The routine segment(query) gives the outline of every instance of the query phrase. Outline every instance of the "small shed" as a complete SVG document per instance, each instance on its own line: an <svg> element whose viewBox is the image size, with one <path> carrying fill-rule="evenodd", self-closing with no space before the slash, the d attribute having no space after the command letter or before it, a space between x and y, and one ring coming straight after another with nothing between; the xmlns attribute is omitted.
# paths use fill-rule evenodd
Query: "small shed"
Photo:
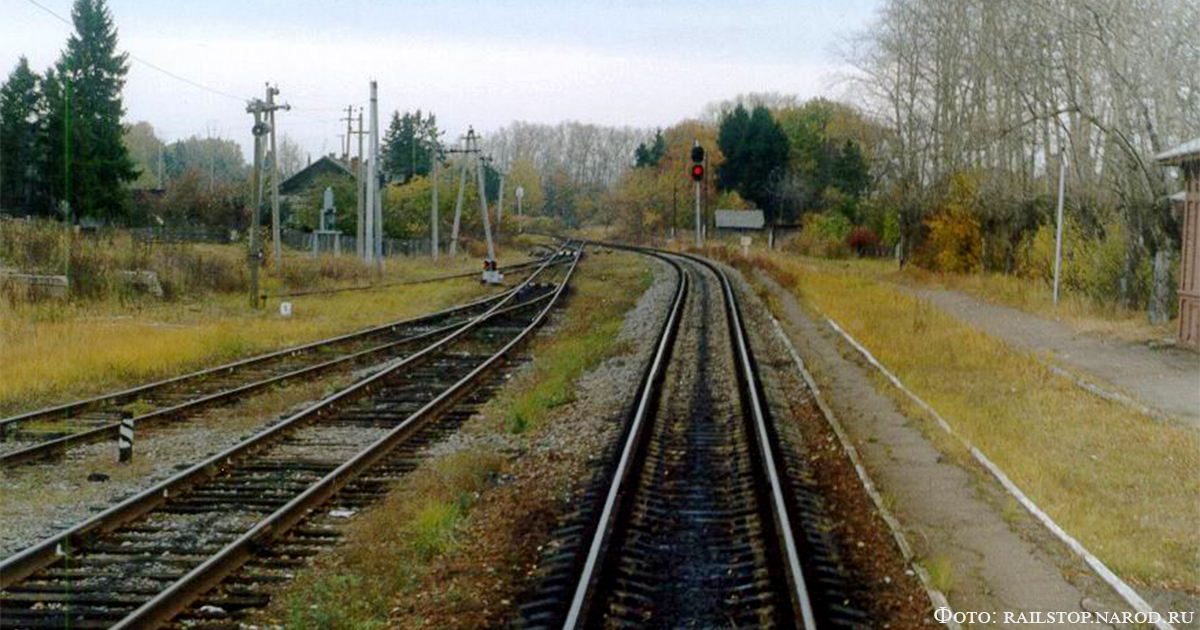
<svg viewBox="0 0 1200 630"><path fill-rule="evenodd" d="M715 210L715 223L718 234L725 233L743 233L763 230L765 226L765 219L762 210Z"/></svg>
<svg viewBox="0 0 1200 630"><path fill-rule="evenodd" d="M1183 170L1185 182L1182 229L1182 254L1179 272L1180 281L1179 292L1179 339L1181 343L1200 348L1200 137L1155 156L1161 164L1179 167Z"/></svg>

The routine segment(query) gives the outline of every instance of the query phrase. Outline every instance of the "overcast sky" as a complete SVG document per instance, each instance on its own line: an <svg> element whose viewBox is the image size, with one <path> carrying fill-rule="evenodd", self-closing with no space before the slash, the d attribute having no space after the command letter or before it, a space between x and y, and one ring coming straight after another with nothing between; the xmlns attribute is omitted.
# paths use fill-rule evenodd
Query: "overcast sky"
<svg viewBox="0 0 1200 630"><path fill-rule="evenodd" d="M124 51L190 80L241 99L262 95L264 81L276 82L293 111L279 116L279 127L313 155L335 150L345 125L337 120L347 104L367 104L369 79L379 81L381 126L391 111L420 108L437 114L440 125L455 137L470 124L485 132L516 120L551 123L572 120L608 125L665 126L698 114L706 103L753 91L837 96L841 91L834 80L841 67L832 47L843 37L866 26L881 0L740 1L730 0L449 2L369 2L365 0L210 0L181 2L108 0ZM168 141L211 132L249 144L250 117L239 100L202 90L133 61L126 88L127 123L146 119ZM39 73L54 62L71 29L27 0L0 0L0 62L6 75L23 53ZM71 0L36 0L50 10L69 18Z"/></svg>

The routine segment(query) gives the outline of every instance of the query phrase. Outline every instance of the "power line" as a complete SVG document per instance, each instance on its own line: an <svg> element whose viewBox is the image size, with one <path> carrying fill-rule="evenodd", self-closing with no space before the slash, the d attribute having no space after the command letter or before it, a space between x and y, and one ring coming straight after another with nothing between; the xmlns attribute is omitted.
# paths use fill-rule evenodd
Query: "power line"
<svg viewBox="0 0 1200 630"><path fill-rule="evenodd" d="M181 76L134 54L126 51L127 55L133 60L170 77L199 89L244 103L251 99L237 96L214 88L209 87ZM74 23L36 0L25 0L68 26L74 27Z"/></svg>

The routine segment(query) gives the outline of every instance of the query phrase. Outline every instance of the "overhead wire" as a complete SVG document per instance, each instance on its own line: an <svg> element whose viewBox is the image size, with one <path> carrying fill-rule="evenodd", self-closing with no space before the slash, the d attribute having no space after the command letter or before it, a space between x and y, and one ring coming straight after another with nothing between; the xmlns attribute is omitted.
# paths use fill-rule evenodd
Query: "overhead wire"
<svg viewBox="0 0 1200 630"><path fill-rule="evenodd" d="M129 58L151 69L195 88L242 103L249 103L252 99L239 96L198 82L178 74L131 52L125 51ZM74 27L73 21L65 17L37 0L25 0L30 4L70 27ZM309 107L297 106L292 107L292 112L321 112L344 111L345 106L322 106ZM301 115L300 118L306 118L309 124L327 125L334 123L340 123L341 119L318 118ZM350 104L363 107L365 102Z"/></svg>
<svg viewBox="0 0 1200 630"><path fill-rule="evenodd" d="M133 60L145 66L191 86L217 95L244 103L250 100L197 82L173 72L130 52L126 51L127 55ZM73 22L64 17L36 0L25 0L68 26L74 26Z"/></svg>

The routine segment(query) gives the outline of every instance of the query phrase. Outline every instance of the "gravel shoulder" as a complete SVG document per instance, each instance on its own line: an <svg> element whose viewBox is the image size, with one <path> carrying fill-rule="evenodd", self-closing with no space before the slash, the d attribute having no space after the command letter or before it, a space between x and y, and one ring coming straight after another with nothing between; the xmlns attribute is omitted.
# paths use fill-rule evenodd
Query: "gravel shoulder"
<svg viewBox="0 0 1200 630"><path fill-rule="evenodd" d="M809 461L828 513L833 517L833 533L843 558L852 605L863 607L876 627L941 628L933 618L930 600L914 571L909 567L888 528L859 480L853 464L842 450L833 429L827 424L812 392L796 369L788 351L774 330L768 305L739 271L722 265L740 296L743 314L773 417L785 442Z"/></svg>
<svg viewBox="0 0 1200 630"><path fill-rule="evenodd" d="M944 289L919 289L896 283L896 288L912 293L966 323L1027 352L1049 355L1050 361L1072 372L1103 382L1107 389L1114 389L1143 403L1188 427L1200 430L1200 353L1171 346L1151 346L1077 331L1067 324L1012 308L988 303L959 291Z"/></svg>
<svg viewBox="0 0 1200 630"><path fill-rule="evenodd" d="M1092 572L1011 501L997 483L932 431L910 410L900 408L880 390L884 383L865 366L845 357L857 356L827 329L814 323L794 295L758 271L753 278L825 393L826 398L865 462L868 472L900 521L921 562L947 594L954 610L998 613L1121 611L1126 608ZM1160 609L1190 610L1186 602L1158 602ZM997 622L996 627L1015 627Z"/></svg>
<svg viewBox="0 0 1200 630"><path fill-rule="evenodd" d="M74 449L58 461L24 466L0 472L0 557L6 557L38 541L51 536L169 477L203 458L229 447L274 424L354 380L355 376L343 374L307 382L275 388L230 406L211 409L179 423L162 426L135 437L133 463L118 465L116 442L105 442Z"/></svg>
<svg viewBox="0 0 1200 630"><path fill-rule="evenodd" d="M633 391L654 347L653 343L674 292L674 274L668 266L623 253L609 254L591 250L580 271L584 274L606 273L596 259L627 257L653 273L654 280L622 318L615 353L574 381L569 402L555 407L540 427L525 433L514 433L507 427L502 405L490 403L464 424L458 433L431 448L434 460L460 452L501 452L508 458L493 486L480 494L462 525L456 531L454 549L429 560L428 569L395 594L387 628L472 628L501 626L514 618L522 599L537 582L543 553L562 517L577 504L582 481L595 473L628 411ZM573 310L584 308L605 296L581 291L571 295L565 310L556 312L531 351L534 358L513 371L504 389L520 392L530 387L536 374L537 343L552 343Z"/></svg>

